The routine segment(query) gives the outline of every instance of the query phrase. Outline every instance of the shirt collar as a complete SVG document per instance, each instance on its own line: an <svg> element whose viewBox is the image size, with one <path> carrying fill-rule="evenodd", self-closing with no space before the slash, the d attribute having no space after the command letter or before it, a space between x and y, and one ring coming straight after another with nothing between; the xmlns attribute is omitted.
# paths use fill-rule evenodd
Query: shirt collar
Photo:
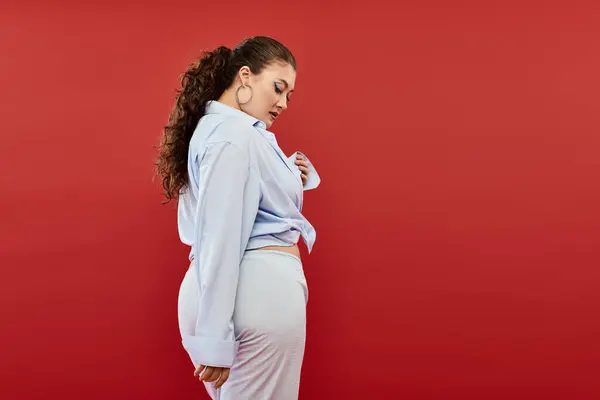
<svg viewBox="0 0 600 400"><path fill-rule="evenodd" d="M206 109L206 114L221 114L228 115L244 119L253 126L266 130L266 124L262 121L242 111L229 106L216 100L211 100L207 102Z"/></svg>

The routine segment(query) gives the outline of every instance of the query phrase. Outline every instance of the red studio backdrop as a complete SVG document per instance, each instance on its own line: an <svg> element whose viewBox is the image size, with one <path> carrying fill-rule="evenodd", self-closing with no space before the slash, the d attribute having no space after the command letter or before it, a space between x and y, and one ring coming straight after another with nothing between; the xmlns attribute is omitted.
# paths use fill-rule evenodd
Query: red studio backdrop
<svg viewBox="0 0 600 400"><path fill-rule="evenodd" d="M305 213L319 232L313 254L303 254L309 287L307 346L300 399L573 400L600 398L600 317L600 77L600 3L430 1L391 5L381 1L327 2L160 2L124 2L3 2L0 6L0 189L1 324L0 389L1 399L207 399L180 344L176 311L178 288L187 267L187 249L177 240L175 204L162 205L160 189L152 176L155 151L182 70L204 49L234 45L246 36L265 34L285 42L299 59L297 89L289 109L273 128L285 152L305 151L320 172L323 186L306 194Z"/></svg>

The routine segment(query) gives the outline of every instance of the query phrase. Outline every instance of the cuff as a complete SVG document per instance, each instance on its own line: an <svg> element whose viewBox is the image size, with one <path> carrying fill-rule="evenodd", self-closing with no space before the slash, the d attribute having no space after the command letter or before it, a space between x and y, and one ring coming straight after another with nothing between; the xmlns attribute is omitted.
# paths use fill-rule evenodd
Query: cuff
<svg viewBox="0 0 600 400"><path fill-rule="evenodd" d="M304 186L304 191L314 189L318 187L321 181L320 177L317 172L312 163L310 162L308 158L307 159L308 167L309 171L308 178L306 183Z"/></svg>
<svg viewBox="0 0 600 400"><path fill-rule="evenodd" d="M309 172L307 181L303 187L304 191L314 189L318 187L321 181L320 177L311 161L304 153L298 151L288 158L295 164L296 154L299 154L304 157L304 158L307 163Z"/></svg>
<svg viewBox="0 0 600 400"><path fill-rule="evenodd" d="M183 346L188 353L195 366L202 365L206 366L230 368L233 366L239 346L239 341L231 341L199 336L189 336L185 335L182 339Z"/></svg>

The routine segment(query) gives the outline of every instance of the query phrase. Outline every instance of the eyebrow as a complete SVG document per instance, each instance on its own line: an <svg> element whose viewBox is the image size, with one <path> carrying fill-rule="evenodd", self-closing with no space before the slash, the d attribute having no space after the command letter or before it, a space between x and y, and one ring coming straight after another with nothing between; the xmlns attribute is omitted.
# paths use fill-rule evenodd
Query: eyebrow
<svg viewBox="0 0 600 400"><path fill-rule="evenodd" d="M289 87L289 86L288 82L284 79L280 78L277 79L281 81L287 86L285 87ZM295 90L293 89L291 90L289 91L292 92Z"/></svg>

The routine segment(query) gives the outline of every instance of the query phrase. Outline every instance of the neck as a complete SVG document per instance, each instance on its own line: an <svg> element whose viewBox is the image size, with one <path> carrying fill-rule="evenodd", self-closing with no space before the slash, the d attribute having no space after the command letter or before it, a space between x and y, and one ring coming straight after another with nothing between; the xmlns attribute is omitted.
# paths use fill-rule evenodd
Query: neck
<svg viewBox="0 0 600 400"><path fill-rule="evenodd" d="M235 98L235 92L230 89L228 89L224 91L224 93L219 97L218 101L221 103L241 111L241 109L237 103L236 99Z"/></svg>

